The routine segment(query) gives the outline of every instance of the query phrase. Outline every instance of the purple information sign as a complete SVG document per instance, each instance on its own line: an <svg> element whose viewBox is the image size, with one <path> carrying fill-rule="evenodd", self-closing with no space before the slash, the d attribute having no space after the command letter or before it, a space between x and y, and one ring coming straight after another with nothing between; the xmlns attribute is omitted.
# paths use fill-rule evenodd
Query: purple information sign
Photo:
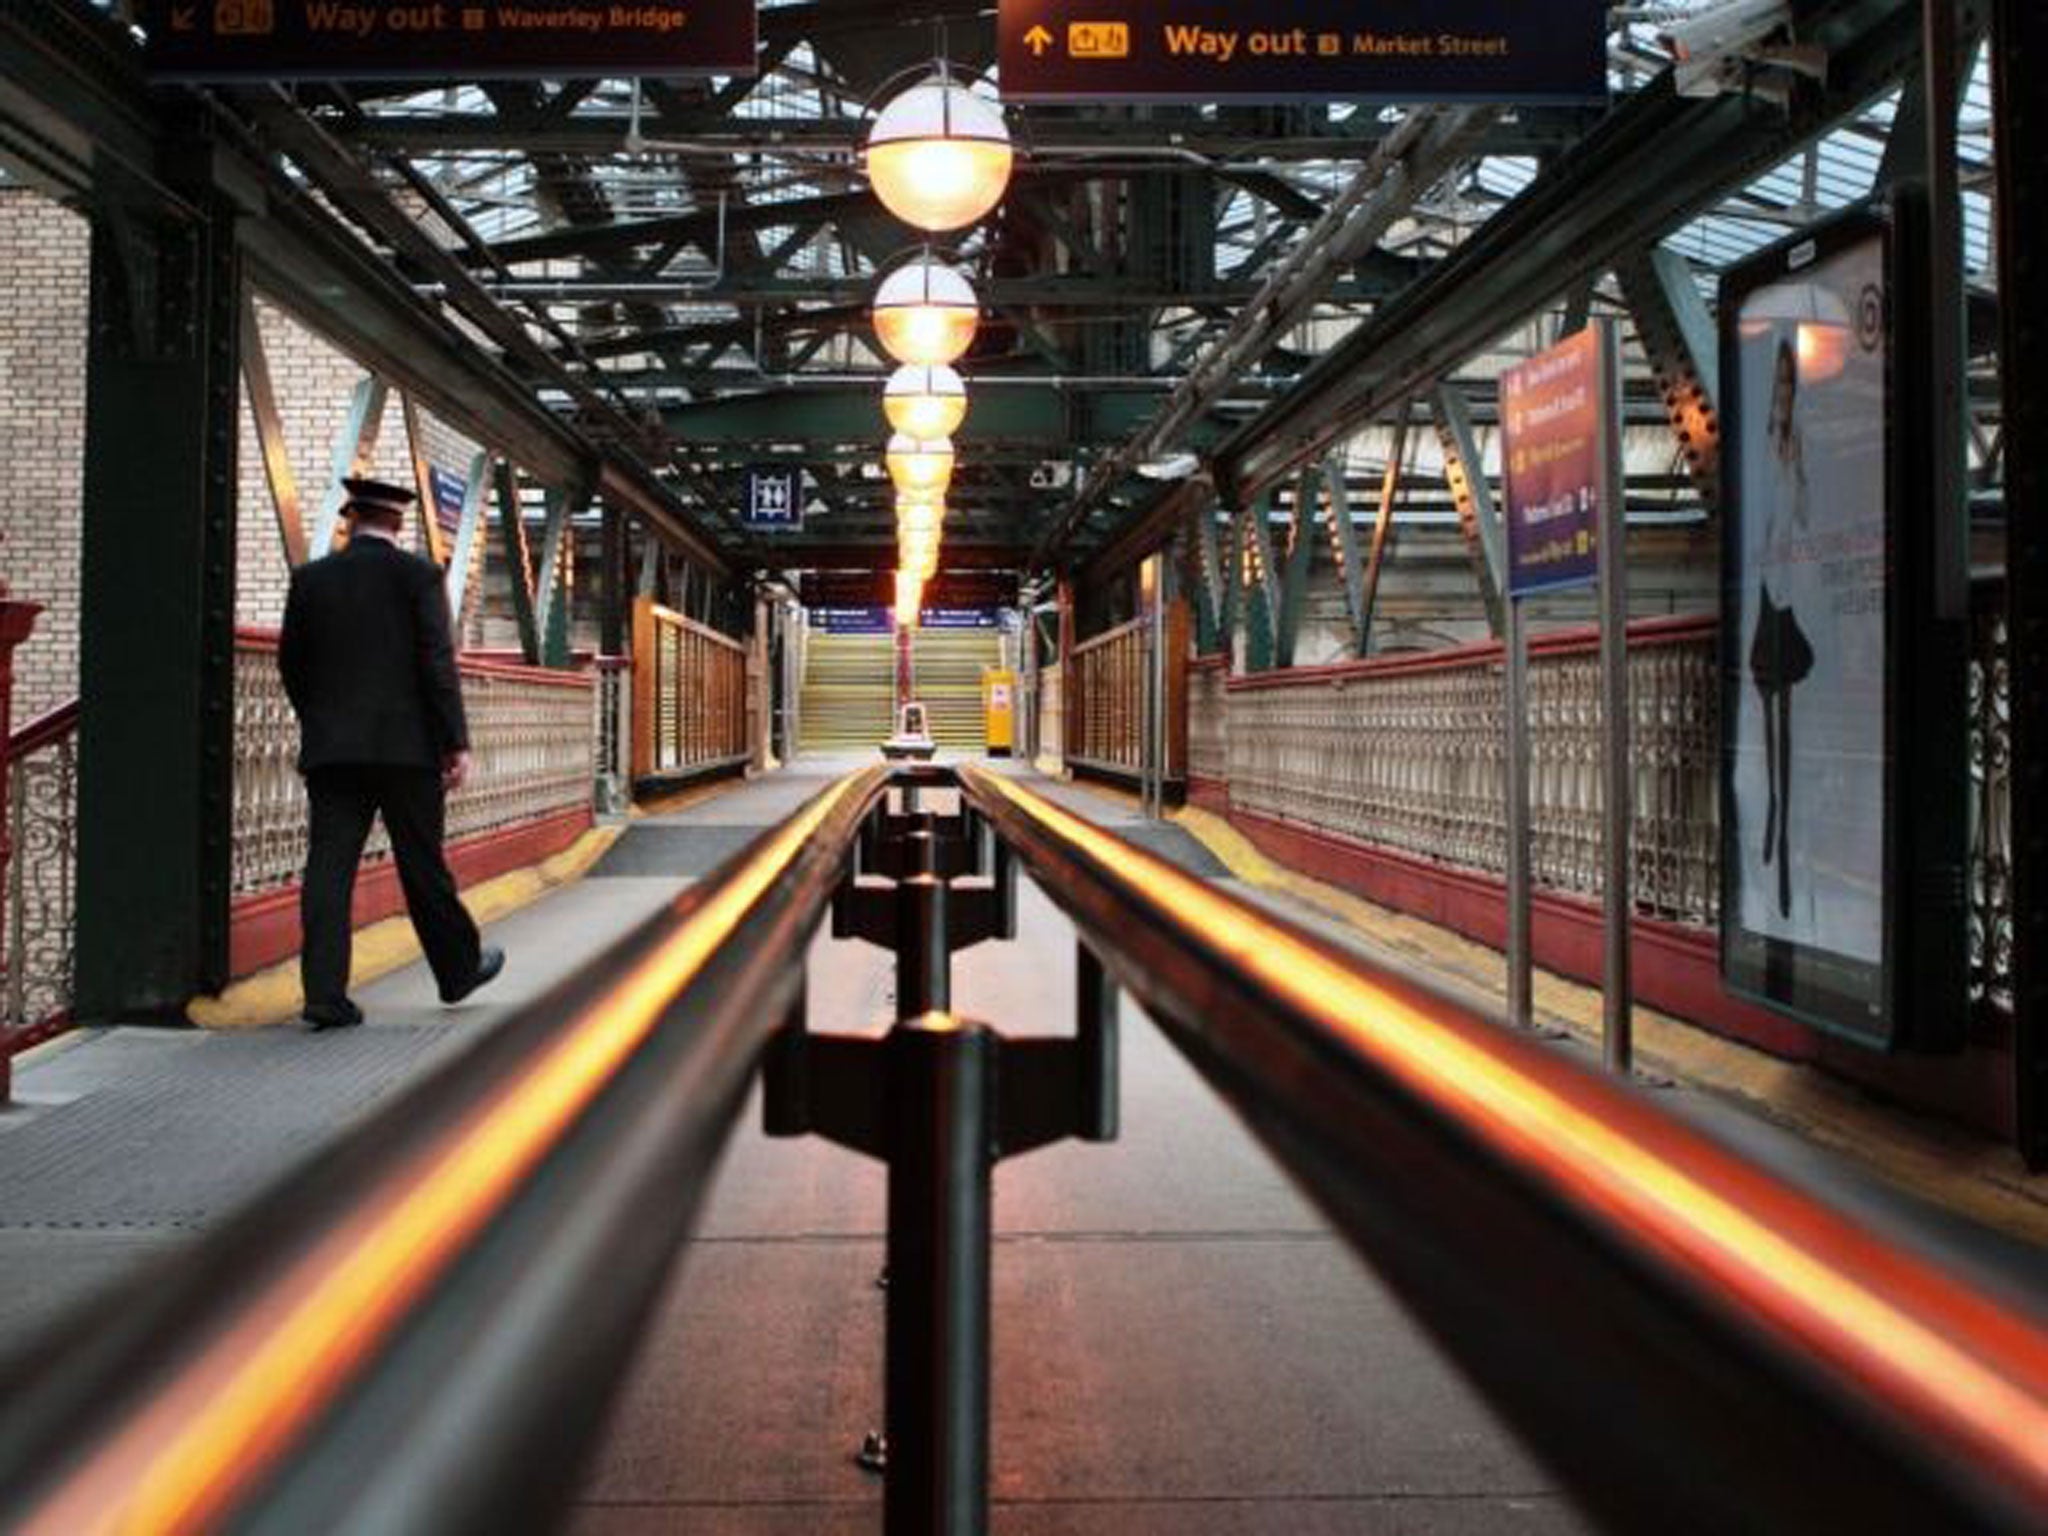
<svg viewBox="0 0 2048 1536"><path fill-rule="evenodd" d="M1601 426L1605 388L1597 331L1589 327L1501 376L1500 397L1503 426L1510 596L1595 582L1598 566L1596 531L1603 458Z"/></svg>

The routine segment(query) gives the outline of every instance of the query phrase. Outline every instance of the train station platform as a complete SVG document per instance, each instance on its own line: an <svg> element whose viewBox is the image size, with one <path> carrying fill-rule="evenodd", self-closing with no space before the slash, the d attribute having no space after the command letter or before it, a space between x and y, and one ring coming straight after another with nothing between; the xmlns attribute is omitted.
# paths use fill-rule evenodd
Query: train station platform
<svg viewBox="0 0 2048 1536"><path fill-rule="evenodd" d="M1062 1143L1002 1164L994 1175L991 1505L1002 1533L1576 1532L1587 1520L1181 1055L1131 1007L1122 1038L1120 1137L1110 1144ZM18 1106L0 1121L0 1355L30 1349L56 1322L221 1221L420 1078L452 1061L857 765L849 759L812 759L730 790L634 819L585 877L490 925L512 959L498 984L455 1010L437 1006L424 966L402 968L358 990L369 1021L358 1029L310 1035L294 1022L225 1032L120 1027L78 1032L18 1063ZM882 1484L855 1456L882 1421L887 1178L882 1165L819 1140L765 1137L756 1087L666 1292L657 1303L562 1524L584 1536L877 1530ZM2040 1281L2043 1250L1918 1204L1716 1092L1666 1084L1658 1100L1865 1219L2008 1287ZM1005 771L1085 821L1383 964L1430 962L1441 985L1466 988L1447 936L1391 927L1376 936L1305 888L1247 881L1182 826L1143 819L1130 801L1009 766ZM1075 989L1076 928L1027 880L1018 894L1017 939L963 950L953 973L952 1009L1022 1037L1067 1035ZM812 1030L880 1038L896 1017L894 962L883 949L820 933L807 967ZM1569 996L1546 994L1552 1017L1571 1011ZM1586 1054L1562 1031L1551 1050Z"/></svg>

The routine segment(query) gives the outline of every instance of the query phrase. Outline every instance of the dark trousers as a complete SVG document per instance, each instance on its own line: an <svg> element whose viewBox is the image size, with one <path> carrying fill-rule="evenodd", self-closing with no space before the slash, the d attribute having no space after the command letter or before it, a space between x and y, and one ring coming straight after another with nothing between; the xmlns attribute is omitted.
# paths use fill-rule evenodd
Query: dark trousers
<svg viewBox="0 0 2048 1536"><path fill-rule="evenodd" d="M479 931L462 904L441 849L444 827L444 793L437 769L363 764L320 768L305 775L310 808L308 857L301 895L303 993L307 1003L335 1003L346 997L351 955L350 911L357 867L375 814L383 816L410 918L441 991L460 987L476 973L480 952Z"/></svg>

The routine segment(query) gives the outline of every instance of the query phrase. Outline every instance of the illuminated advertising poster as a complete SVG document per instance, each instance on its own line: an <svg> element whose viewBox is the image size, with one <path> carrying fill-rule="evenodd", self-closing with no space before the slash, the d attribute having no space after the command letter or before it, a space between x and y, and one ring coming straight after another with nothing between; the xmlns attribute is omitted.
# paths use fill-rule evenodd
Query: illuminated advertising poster
<svg viewBox="0 0 2048 1536"><path fill-rule="evenodd" d="M1887 400L1886 244L1883 228L1872 223L1788 249L1776 274L1724 299L1732 326L1722 374L1734 439L1724 443L1724 477L1731 481L1724 603L1724 965L1732 985L1816 1022L1854 1034L1883 1034L1886 1011L1890 678Z"/></svg>

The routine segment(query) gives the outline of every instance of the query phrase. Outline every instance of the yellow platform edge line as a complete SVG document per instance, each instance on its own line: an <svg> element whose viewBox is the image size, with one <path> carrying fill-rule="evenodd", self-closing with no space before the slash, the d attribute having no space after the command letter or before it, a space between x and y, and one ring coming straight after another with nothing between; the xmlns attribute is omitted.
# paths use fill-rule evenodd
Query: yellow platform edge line
<svg viewBox="0 0 2048 1536"><path fill-rule="evenodd" d="M1844 1157L1886 1183L2025 1242L2048 1247L2048 1179L2028 1175L2014 1149L1965 1128L1873 1099L1854 1084L1810 1066L1778 1057L1639 1004L1634 1013L1638 1065L1692 1088L1739 1101L1759 1117ZM1501 952L1276 863L1223 817L1197 807L1185 807L1170 814L1237 879L1258 888L1287 895L1327 913L1375 944L1419 962L1440 975L1501 1000L1505 985ZM1533 996L1538 1020L1596 1047L1600 1039L1601 991L1538 967Z"/></svg>
<svg viewBox="0 0 2048 1536"><path fill-rule="evenodd" d="M566 849L541 861L482 881L462 892L463 902L480 926L496 921L581 878L623 833L621 825L591 827ZM199 1027L214 1030L244 1030L267 1026L295 1017L303 1006L296 955L233 983L218 995L194 997L185 1007L186 1018ZM355 930L349 986L356 988L418 960L422 952L409 920L400 914Z"/></svg>

